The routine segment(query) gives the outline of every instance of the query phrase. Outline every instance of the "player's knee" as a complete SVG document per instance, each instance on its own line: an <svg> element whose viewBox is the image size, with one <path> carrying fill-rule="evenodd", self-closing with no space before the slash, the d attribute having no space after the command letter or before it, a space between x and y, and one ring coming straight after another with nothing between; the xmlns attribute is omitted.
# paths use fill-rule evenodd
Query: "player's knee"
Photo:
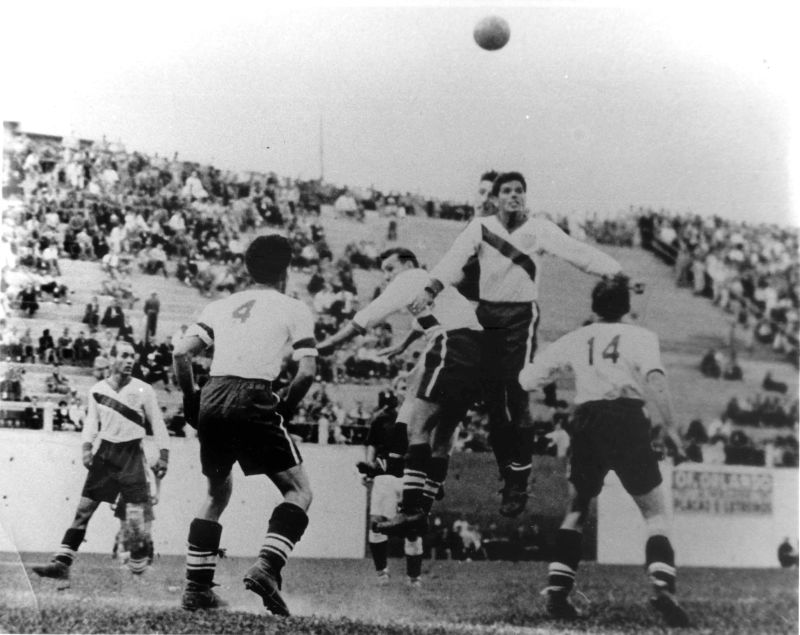
<svg viewBox="0 0 800 635"><path fill-rule="evenodd" d="M369 529L368 535L368 539L369 543L373 544L377 544L384 543L388 541L388 536L385 534L379 533Z"/></svg>
<svg viewBox="0 0 800 635"><path fill-rule="evenodd" d="M421 537L412 540L408 539L405 539L404 544L404 554L407 556L418 556L423 554L423 542Z"/></svg>

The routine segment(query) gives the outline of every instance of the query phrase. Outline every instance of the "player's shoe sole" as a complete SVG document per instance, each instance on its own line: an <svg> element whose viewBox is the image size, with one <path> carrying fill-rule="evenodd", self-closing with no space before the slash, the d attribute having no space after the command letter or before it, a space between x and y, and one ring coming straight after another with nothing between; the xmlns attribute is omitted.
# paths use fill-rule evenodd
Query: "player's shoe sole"
<svg viewBox="0 0 800 635"><path fill-rule="evenodd" d="M38 565L31 568L38 576L59 580L69 580L69 566L56 560L45 565Z"/></svg>
<svg viewBox="0 0 800 635"><path fill-rule="evenodd" d="M656 595L650 599L650 605L661 614L668 626L673 627L687 627L691 624L688 616L681 606L677 602L672 594L666 591L658 591Z"/></svg>
<svg viewBox="0 0 800 635"><path fill-rule="evenodd" d="M289 616L290 614L288 607L280 594L280 577L272 572L268 567L259 562L251 567L245 575L243 581L246 588L260 596L262 599L264 607L272 614L278 616Z"/></svg>
<svg viewBox="0 0 800 635"><path fill-rule="evenodd" d="M424 535L428 529L428 516L423 512L417 512L408 514L401 512L390 520L374 522L372 526L373 531L390 536L397 536L409 538L415 538Z"/></svg>

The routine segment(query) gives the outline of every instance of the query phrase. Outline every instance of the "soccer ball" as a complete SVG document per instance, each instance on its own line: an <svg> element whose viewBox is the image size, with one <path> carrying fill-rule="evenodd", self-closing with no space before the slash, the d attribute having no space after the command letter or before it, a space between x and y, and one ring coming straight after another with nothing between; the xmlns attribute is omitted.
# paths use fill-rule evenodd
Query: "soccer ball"
<svg viewBox="0 0 800 635"><path fill-rule="evenodd" d="M481 48L491 51L498 50L505 46L509 40L510 36L510 29L507 21L499 16L487 16L478 22L474 29L473 35L476 42Z"/></svg>

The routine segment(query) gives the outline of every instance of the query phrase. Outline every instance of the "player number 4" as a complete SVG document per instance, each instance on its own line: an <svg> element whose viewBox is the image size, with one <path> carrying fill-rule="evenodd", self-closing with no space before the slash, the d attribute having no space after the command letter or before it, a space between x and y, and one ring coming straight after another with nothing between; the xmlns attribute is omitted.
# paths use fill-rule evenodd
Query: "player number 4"
<svg viewBox="0 0 800 635"><path fill-rule="evenodd" d="M603 350L600 356L604 359L610 359L616 364L619 357L618 346L619 346L620 334L614 336L607 346ZM594 365L594 344L595 338L593 337L588 340L589 354L589 365Z"/></svg>
<svg viewBox="0 0 800 635"><path fill-rule="evenodd" d="M235 318L239 319L241 323L245 323L250 316L253 307L256 301L255 300L251 300L236 308L231 315Z"/></svg>

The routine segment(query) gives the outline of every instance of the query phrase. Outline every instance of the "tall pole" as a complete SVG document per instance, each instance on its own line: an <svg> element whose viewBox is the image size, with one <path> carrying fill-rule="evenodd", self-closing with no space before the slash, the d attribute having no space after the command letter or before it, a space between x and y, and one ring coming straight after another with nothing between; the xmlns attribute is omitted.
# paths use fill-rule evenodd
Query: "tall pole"
<svg viewBox="0 0 800 635"><path fill-rule="evenodd" d="M320 172L320 182L324 182L324 129L323 114L321 111L320 115L319 132L319 150Z"/></svg>

